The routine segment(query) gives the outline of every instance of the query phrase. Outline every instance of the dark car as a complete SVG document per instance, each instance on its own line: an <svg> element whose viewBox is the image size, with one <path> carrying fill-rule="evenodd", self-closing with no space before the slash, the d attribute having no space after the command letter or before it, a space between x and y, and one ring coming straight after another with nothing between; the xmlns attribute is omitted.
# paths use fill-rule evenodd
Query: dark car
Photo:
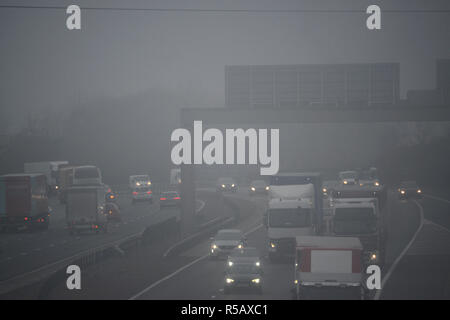
<svg viewBox="0 0 450 320"><path fill-rule="evenodd" d="M165 191L167 192L162 192L160 196L160 207L178 206L180 203L181 199L179 193L175 191Z"/></svg>
<svg viewBox="0 0 450 320"><path fill-rule="evenodd" d="M237 190L237 184L233 178L223 177L224 178L220 178L217 180L216 189L219 192L236 192Z"/></svg>
<svg viewBox="0 0 450 320"><path fill-rule="evenodd" d="M229 267L225 273L224 286L224 293L229 293L233 290L242 289L251 289L257 291L258 293L262 293L262 273L261 268L257 267L254 263L236 263L231 267Z"/></svg>
<svg viewBox="0 0 450 320"><path fill-rule="evenodd" d="M413 198L419 199L422 198L422 191L419 187L415 181L405 181L400 184L400 185L398 189L398 195L400 199Z"/></svg>

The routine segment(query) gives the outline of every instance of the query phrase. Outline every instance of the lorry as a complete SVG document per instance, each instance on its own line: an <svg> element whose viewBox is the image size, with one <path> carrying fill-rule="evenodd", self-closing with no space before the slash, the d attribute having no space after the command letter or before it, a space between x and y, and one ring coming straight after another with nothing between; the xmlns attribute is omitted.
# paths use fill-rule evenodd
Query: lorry
<svg viewBox="0 0 450 320"><path fill-rule="evenodd" d="M66 191L66 223L70 234L75 234L84 231L93 231L97 233L101 231L108 232L109 224L107 214L104 209L105 207L105 189L101 186L71 186Z"/></svg>
<svg viewBox="0 0 450 320"><path fill-rule="evenodd" d="M381 267L384 265L386 252L386 232L387 228L385 219L379 208L378 199L374 198L341 198L335 200L332 209L332 213L327 224L327 235L338 237L358 237L363 246L363 262L365 266L376 264Z"/></svg>
<svg viewBox="0 0 450 320"><path fill-rule="evenodd" d="M295 248L295 236L320 234L321 230L323 210L322 185L320 174L314 173L282 173L271 177L269 189L269 204L264 217L264 224L267 230L269 259L274 260L280 258L292 256Z"/></svg>
<svg viewBox="0 0 450 320"><path fill-rule="evenodd" d="M57 180L58 171L60 166L68 165L68 161L46 161L42 162L30 162L24 164L24 173L40 173L45 175L48 189L49 193L56 194L56 193L58 187Z"/></svg>
<svg viewBox="0 0 450 320"><path fill-rule="evenodd" d="M362 251L362 245L359 239L355 237L304 236L296 237L294 277L294 294L296 299L357 299L359 300L365 298L365 291L363 283L363 269L361 261Z"/></svg>
<svg viewBox="0 0 450 320"><path fill-rule="evenodd" d="M22 173L20 174L10 174L0 176L0 228L3 230L38 229L48 229L49 223L50 209L48 205L46 177L42 174L28 174Z"/></svg>
<svg viewBox="0 0 450 320"><path fill-rule="evenodd" d="M57 189L58 194L58 198L61 204L64 204L66 201L66 192L68 188L72 186L73 182L73 166L64 166L58 170L57 181L58 191Z"/></svg>
<svg viewBox="0 0 450 320"><path fill-rule="evenodd" d="M174 168L170 170L170 179L169 181L170 185L177 185L181 184L181 169L179 168Z"/></svg>

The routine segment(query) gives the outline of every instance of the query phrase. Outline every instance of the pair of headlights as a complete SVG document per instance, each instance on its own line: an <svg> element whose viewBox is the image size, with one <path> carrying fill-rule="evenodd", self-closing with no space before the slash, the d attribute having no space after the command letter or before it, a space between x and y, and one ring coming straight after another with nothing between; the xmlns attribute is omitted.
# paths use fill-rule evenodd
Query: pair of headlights
<svg viewBox="0 0 450 320"><path fill-rule="evenodd" d="M228 261L228 266L231 267L234 265L233 261ZM258 267L260 267L260 263L258 260L256 263L255 261L255 266Z"/></svg>
<svg viewBox="0 0 450 320"><path fill-rule="evenodd" d="M251 283L259 284L261 280L260 278L256 278L251 280L253 282ZM230 278L226 278L226 283L229 284L234 283L234 279Z"/></svg>

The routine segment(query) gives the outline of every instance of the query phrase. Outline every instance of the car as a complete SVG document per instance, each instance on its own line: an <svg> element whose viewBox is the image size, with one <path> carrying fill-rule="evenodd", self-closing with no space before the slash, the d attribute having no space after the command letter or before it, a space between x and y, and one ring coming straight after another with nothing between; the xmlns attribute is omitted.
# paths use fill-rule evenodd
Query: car
<svg viewBox="0 0 450 320"><path fill-rule="evenodd" d="M236 263L225 271L224 288L224 293L227 294L234 290L241 288L249 288L255 290L261 294L262 292L262 270L253 263Z"/></svg>
<svg viewBox="0 0 450 320"><path fill-rule="evenodd" d="M400 199L413 198L419 199L422 198L422 191L419 187L417 183L414 181L404 181L403 183L402 181L398 189L398 195Z"/></svg>
<svg viewBox="0 0 450 320"><path fill-rule="evenodd" d="M181 199L179 193L175 191L164 191L166 192L162 192L160 196L160 207L178 206L180 203Z"/></svg>
<svg viewBox="0 0 450 320"><path fill-rule="evenodd" d="M356 171L341 171L343 172L339 172L339 180L342 185L354 185L358 183L358 175Z"/></svg>
<svg viewBox="0 0 450 320"><path fill-rule="evenodd" d="M217 180L216 189L217 192L236 192L237 190L237 184L233 178L226 177L222 177Z"/></svg>
<svg viewBox="0 0 450 320"><path fill-rule="evenodd" d="M269 192L270 188L267 183L263 180L255 180L250 183L249 191L250 195L259 194L266 194Z"/></svg>
<svg viewBox="0 0 450 320"><path fill-rule="evenodd" d="M133 204L137 202L138 201L148 201L153 204L153 193L151 187L147 186L139 186L141 187L136 187L132 189L132 202Z"/></svg>
<svg viewBox="0 0 450 320"><path fill-rule="evenodd" d="M257 267L261 267L261 261L259 253L257 249L253 247L245 247L240 249L236 248L232 250L228 257L227 263L227 267L231 267L236 264L244 263L248 263L253 264Z"/></svg>
<svg viewBox="0 0 450 320"><path fill-rule="evenodd" d="M211 245L210 254L211 258L218 258L224 256L228 257L232 250L236 248L241 248L245 247L246 243L246 239L244 235L241 230L235 229L223 229L218 231L215 237L211 238Z"/></svg>
<svg viewBox="0 0 450 320"><path fill-rule="evenodd" d="M371 186L378 187L382 186L380 181L377 177L377 169L373 167L366 170L361 171L359 175L358 176L358 181L360 186Z"/></svg>

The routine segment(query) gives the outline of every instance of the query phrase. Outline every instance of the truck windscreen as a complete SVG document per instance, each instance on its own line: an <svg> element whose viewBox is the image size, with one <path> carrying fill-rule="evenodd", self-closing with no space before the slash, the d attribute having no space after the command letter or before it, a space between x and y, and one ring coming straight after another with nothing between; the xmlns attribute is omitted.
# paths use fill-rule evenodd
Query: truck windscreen
<svg viewBox="0 0 450 320"><path fill-rule="evenodd" d="M366 234L376 232L376 217L374 214L373 208L336 208L335 212L334 221L334 232L339 235L343 235Z"/></svg>
<svg viewBox="0 0 450 320"><path fill-rule="evenodd" d="M311 209L303 208L298 208L286 209L270 209L268 212L268 217L269 227L280 228L294 228L309 227L311 224Z"/></svg>

